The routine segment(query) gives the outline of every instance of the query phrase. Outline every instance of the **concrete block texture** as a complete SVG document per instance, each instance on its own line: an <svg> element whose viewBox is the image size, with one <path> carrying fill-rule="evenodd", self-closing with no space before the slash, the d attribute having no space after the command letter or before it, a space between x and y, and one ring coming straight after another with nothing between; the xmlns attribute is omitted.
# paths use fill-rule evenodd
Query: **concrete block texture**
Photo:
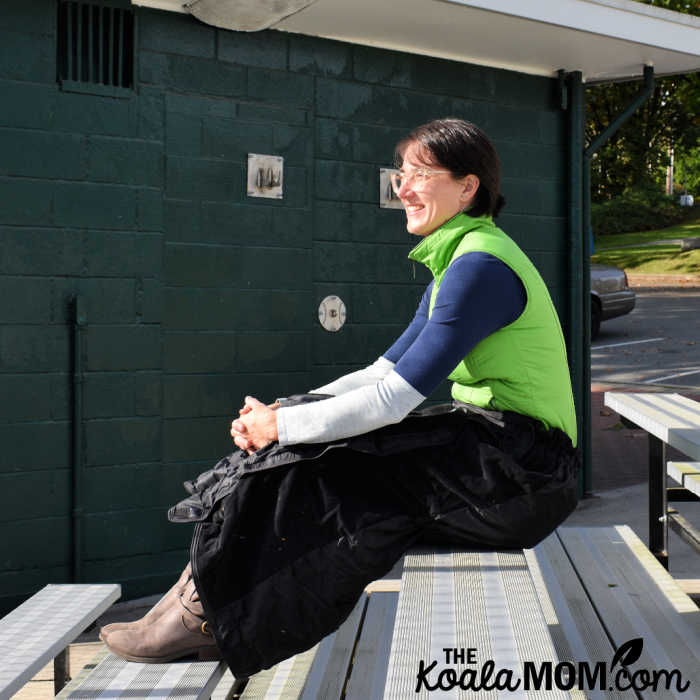
<svg viewBox="0 0 700 700"><path fill-rule="evenodd" d="M321 366L328 366L333 368L331 377L337 377L343 374L365 366L375 361L398 337L405 328L405 323L392 324L384 323L379 327L374 324L364 324L346 323L341 330L335 333L326 332L319 325L313 329L313 353L312 360L315 369Z"/></svg>
<svg viewBox="0 0 700 700"><path fill-rule="evenodd" d="M83 268L83 236L82 232L51 228L42 228L35 226L0 226L0 273L10 275L80 275Z"/></svg>
<svg viewBox="0 0 700 700"><path fill-rule="evenodd" d="M356 48L342 42L332 41L319 38L304 37L292 35L289 40L289 70L317 75L344 78L349 78L352 74L352 56Z"/></svg>
<svg viewBox="0 0 700 700"><path fill-rule="evenodd" d="M566 168L567 164L566 150L559 144L540 144L524 143L513 140L500 140L494 143L498 153L501 164L503 177L522 178L537 180L554 180L564 183L567 176Z"/></svg>
<svg viewBox="0 0 700 700"><path fill-rule="evenodd" d="M216 30L212 27L198 21L190 15L177 13L167 13L141 8L138 15L139 27L139 45L141 49L158 52L171 53L206 58L214 58L216 43Z"/></svg>
<svg viewBox="0 0 700 700"><path fill-rule="evenodd" d="M150 463L122 464L90 467L84 471L83 485L84 489L84 500L89 513L107 513L113 511L150 508L161 501L160 497L161 481L169 476L163 473L163 466L158 462Z"/></svg>
<svg viewBox="0 0 700 700"><path fill-rule="evenodd" d="M52 223L52 211L54 191L54 184L48 181L0 177L0 201L4 204L0 209L0 224L4 224L24 226L30 225L45 226Z"/></svg>
<svg viewBox="0 0 700 700"><path fill-rule="evenodd" d="M2 276L0 280L0 323L5 324L17 323L38 324L48 324L51 320L51 308L52 286L50 279L44 278Z"/></svg>
<svg viewBox="0 0 700 700"><path fill-rule="evenodd" d="M63 565L70 558L70 519L66 516L61 517L46 517L8 521L0 523L0 536L4 542L22 542L22 547L4 547L0 556L0 570L8 573L19 570L29 570L39 568L48 569Z"/></svg>
<svg viewBox="0 0 700 700"><path fill-rule="evenodd" d="M316 155L321 158L347 160L352 160L353 150L353 122L346 122L335 119L319 118L315 119L315 141Z"/></svg>
<svg viewBox="0 0 700 700"><path fill-rule="evenodd" d="M418 239L406 231L405 222L405 216L402 210L382 209L372 204L358 203L352 203L350 217L351 229L350 240L360 242L387 243L400 244L405 246L406 253L418 244ZM419 270L426 270L421 265ZM398 256L403 260L403 256Z"/></svg>
<svg viewBox="0 0 700 700"><path fill-rule="evenodd" d="M0 378L0 397L11 397L11 400L0 401L0 421L6 422L13 421L19 422L28 421L43 421L50 420L55 417L53 412L52 389L53 377L49 374L19 374L1 373Z"/></svg>
<svg viewBox="0 0 700 700"><path fill-rule="evenodd" d="M68 180L82 180L86 175L88 138L80 135L47 132L30 129L20 129L0 128L0 152L3 156L0 160L0 175Z"/></svg>
<svg viewBox="0 0 700 700"><path fill-rule="evenodd" d="M365 123L391 125L408 129L428 120L451 114L452 100L446 96L417 92L362 83L318 78L315 101L317 113L322 116Z"/></svg>
<svg viewBox="0 0 700 700"><path fill-rule="evenodd" d="M61 325L27 325L7 324L0 327L0 372L60 372L67 370L69 359L69 349L70 337L68 328Z"/></svg>
<svg viewBox="0 0 700 700"><path fill-rule="evenodd" d="M37 518L59 517L68 515L70 507L70 491L72 487L70 469L51 469L30 471L19 473L10 473L0 474L0 486L4 493L11 493L13 498L8 498L0 516L0 521L4 522Z"/></svg>
<svg viewBox="0 0 700 700"><path fill-rule="evenodd" d="M232 162L217 158L204 159L186 158L178 156L166 156L166 188L165 193L167 197L177 199L201 199L213 201L241 201L245 196L244 161Z"/></svg>
<svg viewBox="0 0 700 700"><path fill-rule="evenodd" d="M218 42L218 58L222 61L249 66L283 70L287 69L288 41L287 34L271 30L251 33L239 32L219 31Z"/></svg>
<svg viewBox="0 0 700 700"><path fill-rule="evenodd" d="M562 255L567 255L568 247L567 229L568 223L566 217L534 217L524 214L510 212L508 207L497 219L498 225L504 228L519 245L529 251L542 250L556 252Z"/></svg>
<svg viewBox="0 0 700 700"><path fill-rule="evenodd" d="M553 290L560 290L565 288L566 280L566 270L559 264L560 254L547 251L533 251L530 256L532 261L538 270L548 287Z"/></svg>
<svg viewBox="0 0 700 700"><path fill-rule="evenodd" d="M365 46L357 46L353 52L353 77L359 81L408 89L418 90L430 93L447 94L478 99L494 99L497 87L496 71L487 68L416 55L397 52L392 52Z"/></svg>
<svg viewBox="0 0 700 700"><path fill-rule="evenodd" d="M279 372L247 373L181 375L171 374L164 378L164 400L163 415L168 418L229 416L231 420L238 415L238 410L243 406L245 395L252 395L264 402L270 403L279 397L307 391L312 388L307 371L293 372L284 370Z"/></svg>
<svg viewBox="0 0 700 700"><path fill-rule="evenodd" d="M85 345L86 367L88 371L112 371L160 369L160 329L158 325L131 325L111 326L89 325L85 334Z"/></svg>
<svg viewBox="0 0 700 700"><path fill-rule="evenodd" d="M186 331L170 331L165 334L163 345L163 368L166 373L187 373L218 372L231 373L237 371L236 352L236 333L229 331L225 332L221 331L194 332Z"/></svg>
<svg viewBox="0 0 700 700"><path fill-rule="evenodd" d="M213 28L184 14L137 7L136 86L117 97L64 91L56 80L56 3L52 0L5 0L0 33L0 395L7 398L0 407L0 481L10 493L42 492L28 511L14 504L1 528L7 542L22 542L2 555L0 613L33 586L70 576L69 508L74 354L71 299L79 293L87 313L81 348L86 514L84 576L123 581L125 596L162 591L185 562L191 528L168 525L164 508L185 495L180 485L233 449L228 428L247 393L266 401L314 387L376 359L402 332L431 276L405 258L419 240L406 233L404 212L379 208L379 168L392 166L394 144L418 123L450 114L475 121L494 139L502 161L507 206L499 222L533 256L561 308L567 308L566 115L554 106L555 80L282 32L237 33ZM284 157L284 197L279 200L248 197L246 180L249 152ZM338 334L323 331L316 317L320 300L337 293L347 305L348 321Z"/></svg>
<svg viewBox="0 0 700 700"><path fill-rule="evenodd" d="M172 110L168 110L166 114L165 145L166 151L169 155L186 156L197 158L203 156L202 143L202 117L198 114L183 113Z"/></svg>
<svg viewBox="0 0 700 700"><path fill-rule="evenodd" d="M502 190L508 204L509 213L518 214L526 214L540 216L549 216L562 217L566 216L565 181L547 180L503 178L502 183Z"/></svg>
<svg viewBox="0 0 700 700"><path fill-rule="evenodd" d="M188 223L177 228L182 241L216 243L245 246L251 244L268 247L311 248L314 227L308 211L286 207L280 208L250 199L247 204L231 204L223 202L203 202L201 206L201 231L199 219L195 222L194 207L182 206L177 202L173 206L176 212L183 212L182 216L187 218Z"/></svg>
<svg viewBox="0 0 700 700"><path fill-rule="evenodd" d="M394 146L406 135L406 130L385 126L361 125L354 125L352 132L352 159L355 161L375 163L384 167L393 167Z"/></svg>
<svg viewBox="0 0 700 700"><path fill-rule="evenodd" d="M53 35L55 31L55 22L54 3L50 0L33 0L30 4L25 0L4 0L3 5L3 28L8 31L17 32L27 31L30 27L37 35Z"/></svg>
<svg viewBox="0 0 700 700"><path fill-rule="evenodd" d="M142 139L162 142L164 138L164 95L163 91L159 89L142 86L140 90L140 94L138 116L138 137Z"/></svg>
<svg viewBox="0 0 700 700"><path fill-rule="evenodd" d="M235 447L231 443L230 428L231 419L230 414L214 417L175 419L165 419L164 424L164 460L170 462L178 462L209 457L213 465L222 456L233 451Z"/></svg>
<svg viewBox="0 0 700 700"><path fill-rule="evenodd" d="M158 276L162 270L161 234L137 233L118 231L39 228L33 227L0 227L0 240L2 244L0 255L0 273L8 275L33 275L67 277L78 277L82 275L98 277L127 277Z"/></svg>
<svg viewBox="0 0 700 700"><path fill-rule="evenodd" d="M161 188L139 188L136 193L136 215L137 219L136 228L142 231L153 231L158 232L162 231L163 227L164 208L163 201L163 192Z"/></svg>
<svg viewBox="0 0 700 700"><path fill-rule="evenodd" d="M310 338L306 329L287 332L265 332L240 334L237 343L237 349L238 369L243 372L263 372L273 367L280 371L288 371L293 372L308 371Z"/></svg>
<svg viewBox="0 0 700 700"><path fill-rule="evenodd" d="M354 323L369 323L381 324L394 317L402 319L410 318L414 315L424 291L423 286L407 284L389 285L381 285L378 290L373 284L354 285L350 289L349 306L353 309L352 318Z"/></svg>
<svg viewBox="0 0 700 700"><path fill-rule="evenodd" d="M309 291L228 289L220 288L192 289L191 288L166 288L164 324L168 330L270 330L292 330L309 327L314 310Z"/></svg>
<svg viewBox="0 0 700 700"><path fill-rule="evenodd" d="M142 416L159 416L161 412L161 372L138 371L136 372L91 372L84 378L84 415L86 419L99 418Z"/></svg>
<svg viewBox="0 0 700 700"><path fill-rule="evenodd" d="M0 453L0 472L25 472L38 470L67 468L70 463L70 425L64 421L7 423L0 425L0 439L5 447Z"/></svg>
<svg viewBox="0 0 700 700"><path fill-rule="evenodd" d="M260 104L252 102L240 102L237 107L237 113L240 118L250 120L261 122L279 122L302 125L309 124L312 119L310 111L306 109L285 107L279 107L269 104Z"/></svg>
<svg viewBox="0 0 700 700"><path fill-rule="evenodd" d="M144 84L163 87L176 91L231 97L246 95L247 75L246 70L242 67L220 61L172 54L165 54L142 50L140 54L140 82Z"/></svg>
<svg viewBox="0 0 700 700"><path fill-rule="evenodd" d="M219 158L247 163L247 156L248 152L257 153L272 153L273 146L272 133L272 127L268 125L251 123L245 124L238 123L234 120L218 117L204 117L200 126L202 136L201 151L202 156L208 158Z"/></svg>
<svg viewBox="0 0 700 700"><path fill-rule="evenodd" d="M122 99L59 91L56 95L55 108L51 125L53 130L91 135L136 136L139 124L138 99L135 94L130 97Z"/></svg>
<svg viewBox="0 0 700 700"><path fill-rule="evenodd" d="M52 83L55 79L55 36L51 34L40 34L33 31L31 23L27 22L22 31L18 28L9 31L4 25L0 31L0 77L17 80L46 83Z"/></svg>
<svg viewBox="0 0 700 700"><path fill-rule="evenodd" d="M67 183L59 182L54 185L54 221L57 226L129 230L136 227L136 215L137 189L120 185L106 185L90 183Z"/></svg>
<svg viewBox="0 0 700 700"><path fill-rule="evenodd" d="M91 325L135 323L136 319L136 283L135 279L113 278L58 278L52 282L53 298L53 321L68 325L73 322L74 316L71 301L76 295L81 295L88 321Z"/></svg>
<svg viewBox="0 0 700 700"><path fill-rule="evenodd" d="M156 187L162 187L164 177L162 144L157 142L94 136L88 140L87 179L93 182L115 183Z"/></svg>
<svg viewBox="0 0 700 700"><path fill-rule="evenodd" d="M2 126L38 129L51 129L53 116L56 107L57 91L40 84L21 82L0 78L0 102L4 105L0 113L0 122Z"/></svg>
<svg viewBox="0 0 700 700"><path fill-rule="evenodd" d="M409 284L414 281L412 270L414 264L406 258L407 249L403 246L386 244L318 242L313 251L314 279L318 281L333 282L346 282L384 284L398 283Z"/></svg>
<svg viewBox="0 0 700 700"><path fill-rule="evenodd" d="M163 316L163 312L162 283L160 279L148 279L143 279L137 284L136 299L136 312L138 321L146 324L155 323L161 323Z"/></svg>
<svg viewBox="0 0 700 700"><path fill-rule="evenodd" d="M314 79L310 76L283 71L275 71L258 68L249 68L248 73L248 89L247 94L249 98L274 104L301 108L310 107L313 101L314 89Z"/></svg>
<svg viewBox="0 0 700 700"><path fill-rule="evenodd" d="M85 274L90 276L109 277L127 277L160 276L162 269L162 236L158 234L97 230L93 229L86 233L81 233L83 249Z"/></svg>
<svg viewBox="0 0 700 700"><path fill-rule="evenodd" d="M165 109L168 114L175 113L197 117L214 116L229 118L236 118L239 102L223 96L221 97L209 96L198 91L183 93L168 91L165 94Z"/></svg>
<svg viewBox="0 0 700 700"><path fill-rule="evenodd" d="M228 332L220 331L198 332L168 332L165 338L164 349L164 369L169 373L200 373L204 372L243 373L255 373L269 371L271 367L277 372L308 372L310 340L307 333L302 330L283 332Z"/></svg>
<svg viewBox="0 0 700 700"><path fill-rule="evenodd" d="M83 575L86 580L97 580L101 578L108 581L120 581L122 586L122 596L121 600L125 601L161 593L167 590L178 577L189 559L188 540L177 548L165 549L163 541L157 553L148 553L129 556L121 556L117 553L110 553L111 557L83 561ZM165 512L162 511L161 517L164 522L162 527L168 530L176 529L182 538L191 539L191 529L183 525L178 526L167 522Z"/></svg>
<svg viewBox="0 0 700 700"><path fill-rule="evenodd" d="M310 251L303 249L281 248L264 248L256 246L241 246L170 244L166 246L165 259L168 285L186 287L216 287L242 289L276 289L295 290L307 288L310 281Z"/></svg>
<svg viewBox="0 0 700 700"><path fill-rule="evenodd" d="M88 467L93 466L158 461L161 457L161 426L159 417L96 419L88 421L85 427L86 441L86 449L85 460Z"/></svg>
<svg viewBox="0 0 700 700"><path fill-rule="evenodd" d="M99 560L117 557L145 555L162 550L162 529L167 523L162 507L89 514L84 518L84 557L89 560Z"/></svg>
<svg viewBox="0 0 700 700"><path fill-rule="evenodd" d="M315 170L315 191L318 198L331 200L371 202L378 204L379 200L379 170L374 166L362 163L334 161L328 160L317 160Z"/></svg>

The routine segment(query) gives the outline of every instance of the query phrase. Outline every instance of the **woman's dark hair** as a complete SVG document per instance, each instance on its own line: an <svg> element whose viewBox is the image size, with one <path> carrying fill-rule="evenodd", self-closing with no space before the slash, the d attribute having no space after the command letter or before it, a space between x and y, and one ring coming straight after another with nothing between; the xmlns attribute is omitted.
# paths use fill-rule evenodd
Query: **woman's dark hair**
<svg viewBox="0 0 700 700"><path fill-rule="evenodd" d="M456 180L472 173L479 178L480 183L474 203L468 213L473 216L480 216L488 214L494 217L498 215L506 202L500 192L501 167L498 156L488 137L473 123L456 118L445 118L435 120L415 128L396 145L394 156L394 162L399 169L402 165L405 151L411 143L416 143L425 148L434 164L447 169Z"/></svg>

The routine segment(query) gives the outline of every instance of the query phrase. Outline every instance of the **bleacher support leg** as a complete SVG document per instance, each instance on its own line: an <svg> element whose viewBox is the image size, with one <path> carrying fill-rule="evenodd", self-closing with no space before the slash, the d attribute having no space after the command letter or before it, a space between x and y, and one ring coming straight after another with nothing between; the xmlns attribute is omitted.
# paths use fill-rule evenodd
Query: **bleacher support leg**
<svg viewBox="0 0 700 700"><path fill-rule="evenodd" d="M67 684L71 680L70 673L70 647L67 647L54 658L54 695L57 695Z"/></svg>
<svg viewBox="0 0 700 700"><path fill-rule="evenodd" d="M668 546L666 473L666 444L660 439L649 433L648 438L649 497L649 549L663 566L668 570Z"/></svg>

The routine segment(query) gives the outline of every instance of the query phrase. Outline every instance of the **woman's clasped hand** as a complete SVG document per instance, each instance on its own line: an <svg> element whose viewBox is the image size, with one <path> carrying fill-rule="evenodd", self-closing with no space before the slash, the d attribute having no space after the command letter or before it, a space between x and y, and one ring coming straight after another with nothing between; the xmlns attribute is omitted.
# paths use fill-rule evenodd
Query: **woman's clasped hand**
<svg viewBox="0 0 700 700"><path fill-rule="evenodd" d="M251 454L255 451L278 439L276 416L275 412L279 405L278 401L268 406L251 396L246 396L244 405L239 411L239 418L232 420L230 433L237 447Z"/></svg>

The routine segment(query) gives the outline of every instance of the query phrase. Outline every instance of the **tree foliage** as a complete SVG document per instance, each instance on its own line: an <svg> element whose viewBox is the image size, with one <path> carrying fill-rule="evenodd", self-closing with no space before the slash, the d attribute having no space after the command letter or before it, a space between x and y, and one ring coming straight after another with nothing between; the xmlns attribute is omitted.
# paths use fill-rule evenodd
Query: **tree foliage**
<svg viewBox="0 0 700 700"><path fill-rule="evenodd" d="M691 189L691 184L700 181L700 162L698 158L700 142L700 74L688 74L657 79L652 95L593 158L591 170L592 201L602 202L617 196L630 189L663 188L671 149L680 168L679 176L686 181L678 183ZM623 111L640 90L640 84L635 82L590 87L587 91L586 139L589 144ZM700 0L636 0L647 4L700 16Z"/></svg>

